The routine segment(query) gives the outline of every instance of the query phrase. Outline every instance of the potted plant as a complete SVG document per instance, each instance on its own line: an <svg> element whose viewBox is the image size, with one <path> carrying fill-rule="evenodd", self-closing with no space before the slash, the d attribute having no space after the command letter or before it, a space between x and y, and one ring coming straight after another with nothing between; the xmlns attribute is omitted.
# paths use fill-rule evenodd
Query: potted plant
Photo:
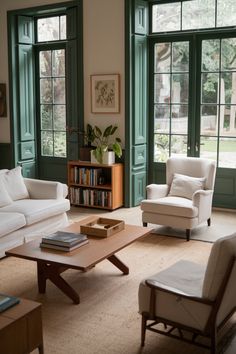
<svg viewBox="0 0 236 354"><path fill-rule="evenodd" d="M118 136L114 138L114 135L118 128L117 126L110 125L104 129L104 131L101 130L98 126L94 126L93 131L93 138L91 142L92 142L95 147L95 149L91 151L91 162L95 163L106 164L113 164L115 161L115 155L120 158L122 155L121 140ZM110 141L113 136L113 142Z"/></svg>
<svg viewBox="0 0 236 354"><path fill-rule="evenodd" d="M83 146L80 146L79 149L79 159L83 161L90 161L90 151L94 148L92 145L93 139L94 141L94 136L93 127L89 124L87 124L86 129L87 130L81 131L77 128L71 127L67 127L67 130L70 136L72 134L77 134L78 136L83 138Z"/></svg>

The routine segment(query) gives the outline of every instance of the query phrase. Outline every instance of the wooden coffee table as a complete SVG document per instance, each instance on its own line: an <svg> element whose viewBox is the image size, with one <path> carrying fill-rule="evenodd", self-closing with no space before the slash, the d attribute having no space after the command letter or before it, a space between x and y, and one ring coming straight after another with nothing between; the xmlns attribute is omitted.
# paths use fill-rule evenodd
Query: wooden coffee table
<svg viewBox="0 0 236 354"><path fill-rule="evenodd" d="M68 269L75 269L85 271L89 270L98 263L106 259L109 261L126 275L129 274L129 268L114 254L127 246L150 233L151 228L125 224L125 229L107 238L100 238L89 236L89 243L71 252L64 252L51 249L41 249L39 246L41 240L35 240L5 252L7 256L12 256L36 261L37 263L38 288L40 293L45 293L46 289L46 280L48 279L58 287L63 292L76 304L80 303L80 298L76 291L59 275ZM97 216L92 216L77 222L76 222L64 229L64 231L73 232L80 232L80 225L90 222L97 218Z"/></svg>

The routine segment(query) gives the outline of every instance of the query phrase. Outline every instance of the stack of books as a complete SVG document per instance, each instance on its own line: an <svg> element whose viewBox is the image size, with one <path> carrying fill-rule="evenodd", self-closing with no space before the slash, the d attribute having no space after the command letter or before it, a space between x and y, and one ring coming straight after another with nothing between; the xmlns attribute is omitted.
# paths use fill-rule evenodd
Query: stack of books
<svg viewBox="0 0 236 354"><path fill-rule="evenodd" d="M88 243L88 240L87 235L79 233L72 233L60 231L57 231L57 232L47 236L43 237L41 242L40 245L41 248L48 248L67 252L71 251Z"/></svg>

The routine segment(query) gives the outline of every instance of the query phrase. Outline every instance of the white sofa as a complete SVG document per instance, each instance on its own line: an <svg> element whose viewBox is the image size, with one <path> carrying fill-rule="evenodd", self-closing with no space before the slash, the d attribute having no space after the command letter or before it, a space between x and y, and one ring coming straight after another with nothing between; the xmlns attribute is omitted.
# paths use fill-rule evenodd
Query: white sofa
<svg viewBox="0 0 236 354"><path fill-rule="evenodd" d="M66 211L70 209L69 199L65 199L67 195L68 189L66 185L59 182L38 180L35 179L23 178L21 174L21 167L19 166L11 170L0 170L0 258L5 257L5 251L38 237L54 232L60 228L65 227L68 223Z"/></svg>

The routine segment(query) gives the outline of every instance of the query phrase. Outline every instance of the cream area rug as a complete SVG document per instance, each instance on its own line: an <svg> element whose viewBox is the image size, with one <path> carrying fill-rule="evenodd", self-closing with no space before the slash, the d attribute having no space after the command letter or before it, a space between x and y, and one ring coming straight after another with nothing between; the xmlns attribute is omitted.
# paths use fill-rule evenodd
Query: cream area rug
<svg viewBox="0 0 236 354"><path fill-rule="evenodd" d="M209 351L153 333L147 331L145 348L140 349L141 317L138 312L138 291L139 283L144 279L166 268L181 259L191 260L202 264L206 264L212 245L212 243L191 241L187 242L182 239L151 234L121 251L116 255L129 267L130 275L124 275L106 259L87 272L81 272L74 270L68 270L61 275L80 295L81 301L80 305L75 305L57 288L48 280L46 294L39 294L37 287L37 274L36 263L32 261L10 257L0 260L0 292L37 301L42 303L43 330L45 354L194 354L209 354ZM229 324L230 331L220 339L220 353L232 354L236 352L236 344L233 339L235 318ZM35 349L34 354L38 353Z"/></svg>
<svg viewBox="0 0 236 354"><path fill-rule="evenodd" d="M213 210L211 220L211 226L209 227L204 223L193 229L191 233L191 239L200 241L209 242L214 242L221 237L229 235L236 232L236 211L231 211ZM80 208L72 207L70 212L68 214L70 221L81 220L89 214L96 214L100 216L125 220L126 223L138 225L142 225L142 213L140 207L128 208L122 208L112 212L105 212L102 210L84 208ZM168 236L181 238L186 239L185 233L185 229L172 228L167 226L163 226L151 224L148 224L148 226L153 228L152 233L156 235Z"/></svg>

